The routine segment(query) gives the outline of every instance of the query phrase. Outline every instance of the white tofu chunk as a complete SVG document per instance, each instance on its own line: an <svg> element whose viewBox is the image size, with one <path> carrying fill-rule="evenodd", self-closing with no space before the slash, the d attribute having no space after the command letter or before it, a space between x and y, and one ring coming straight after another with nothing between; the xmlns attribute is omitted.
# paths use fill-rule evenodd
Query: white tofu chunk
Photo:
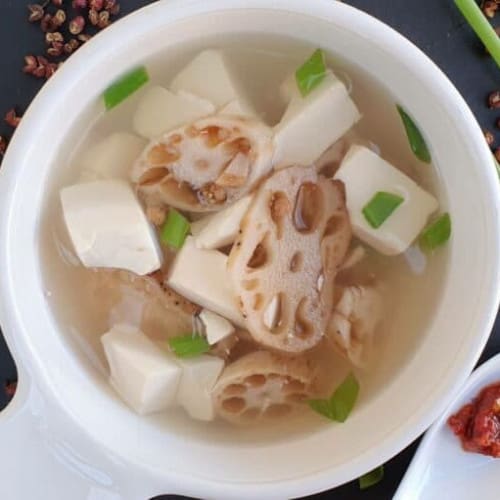
<svg viewBox="0 0 500 500"><path fill-rule="evenodd" d="M213 420L215 416L215 412L211 392L218 378L224 367L224 362L222 359L208 355L202 355L198 357L187 359L179 359L178 362L182 370L182 374L179 386L177 401L187 412L191 417L198 420L207 421Z"/></svg>
<svg viewBox="0 0 500 500"><path fill-rule="evenodd" d="M101 340L110 369L110 383L125 402L141 415L162 411L176 403L178 387L181 379L181 369L175 360L166 353L162 351L138 329L124 324L114 325L109 332L102 336Z"/></svg>
<svg viewBox="0 0 500 500"><path fill-rule="evenodd" d="M330 70L323 81L305 97L298 92L292 99L280 122L274 129L274 142L275 150L273 162L276 169L294 165L309 165L319 158L325 150L346 133L360 118L360 114L356 106L350 97L344 85Z"/></svg>
<svg viewBox="0 0 500 500"><path fill-rule="evenodd" d="M126 269L140 275L148 274L160 268L162 263L162 254L154 230L148 221L138 200L129 184L120 180L103 180L73 185L62 189L60 195L65 223L75 250L83 265L87 267L100 267Z"/></svg>
<svg viewBox="0 0 500 500"><path fill-rule="evenodd" d="M235 297L231 288L227 268L227 256L221 252L214 250L199 249L196 245L193 237L188 237L175 259L171 267L167 283L171 288L191 301L228 319L235 324L244 327L244 322Z"/></svg>
<svg viewBox="0 0 500 500"><path fill-rule="evenodd" d="M199 316L204 326L205 331L205 335L209 344L213 345L234 333L235 329L233 325L229 321L217 314L204 308Z"/></svg>
<svg viewBox="0 0 500 500"><path fill-rule="evenodd" d="M217 249L233 243L237 236L240 226L241 221L251 203L252 197L249 195L242 198L232 205L212 215L207 216L191 224L191 230L195 238L196 247L203 249Z"/></svg>
<svg viewBox="0 0 500 500"><path fill-rule="evenodd" d="M242 102L246 101L240 84L232 73L222 52L218 50L209 49L201 52L185 67L184 67L171 83L170 87L173 92L185 91L203 98L211 102L219 109L234 100Z"/></svg>
<svg viewBox="0 0 500 500"><path fill-rule="evenodd" d="M146 145L146 141L141 138L129 133L119 132L110 135L103 139L83 153L81 161L82 180L90 181L102 179L118 179L128 180L132 166L143 150Z"/></svg>
<svg viewBox="0 0 500 500"><path fill-rule="evenodd" d="M248 102L239 100L231 101L220 109L218 114L222 115L235 116L254 118L258 117L256 112L251 106Z"/></svg>
<svg viewBox="0 0 500 500"><path fill-rule="evenodd" d="M215 113L215 107L210 101L185 92L179 92L179 94L175 94L160 86L153 86L141 98L133 118L133 124L135 132L143 137L150 139L154 139L164 133L179 127L200 118Z"/></svg>
<svg viewBox="0 0 500 500"><path fill-rule="evenodd" d="M335 175L335 179L339 179L345 184L347 205L354 234L360 239L382 253L388 255L395 255L404 252L417 237L425 225L429 217L439 207L436 199L417 185L414 181L369 149L361 146L352 146L343 161L340 168ZM388 192L401 196L404 200L379 228L372 228L361 211L367 205L377 192Z"/></svg>

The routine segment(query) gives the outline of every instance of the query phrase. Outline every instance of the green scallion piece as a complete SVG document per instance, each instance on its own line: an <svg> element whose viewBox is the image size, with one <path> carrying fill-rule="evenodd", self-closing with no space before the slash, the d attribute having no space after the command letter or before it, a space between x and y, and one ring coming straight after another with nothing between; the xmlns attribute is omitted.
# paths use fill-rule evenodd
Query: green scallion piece
<svg viewBox="0 0 500 500"><path fill-rule="evenodd" d="M418 127L402 107L398 105L397 109L403 122L410 145L413 152L417 158L426 163L431 163L431 156L426 143Z"/></svg>
<svg viewBox="0 0 500 500"><path fill-rule="evenodd" d="M419 243L422 250L433 250L447 242L451 235L451 219L449 213L444 213L437 219L424 229L420 236Z"/></svg>
<svg viewBox="0 0 500 500"><path fill-rule="evenodd" d="M176 337L169 339L168 342L171 349L177 357L184 358L196 357L209 351L210 346L206 338L195 334L189 334L184 336Z"/></svg>
<svg viewBox="0 0 500 500"><path fill-rule="evenodd" d="M125 75L105 90L103 96L106 108L108 110L112 109L130 96L146 83L149 81L149 76L145 67L142 66L133 70Z"/></svg>
<svg viewBox="0 0 500 500"><path fill-rule="evenodd" d="M164 244L169 245L177 249L181 248L190 230L190 222L180 213L174 209L169 209L166 220L161 229L161 240Z"/></svg>
<svg viewBox="0 0 500 500"><path fill-rule="evenodd" d="M305 97L320 84L325 77L327 72L324 53L321 49L317 49L312 55L301 67L297 69L295 76L298 87L302 96Z"/></svg>
<svg viewBox="0 0 500 500"><path fill-rule="evenodd" d="M483 43L499 67L500 67L500 42L499 37L483 13L475 0L455 0L456 5L471 27Z"/></svg>
<svg viewBox="0 0 500 500"><path fill-rule="evenodd" d="M401 196L386 192L377 192L374 196L365 206L362 210L362 212L370 226L376 229L380 227L390 216L405 200Z"/></svg>
<svg viewBox="0 0 500 500"><path fill-rule="evenodd" d="M365 474L358 479L360 489L363 490L368 488L378 483L383 479L384 475L384 466L382 465Z"/></svg>
<svg viewBox="0 0 500 500"><path fill-rule="evenodd" d="M336 390L329 399L319 399L309 400L308 403L311 408L318 413L333 421L344 422L352 411L359 393L359 383L353 374L349 374L346 378Z"/></svg>

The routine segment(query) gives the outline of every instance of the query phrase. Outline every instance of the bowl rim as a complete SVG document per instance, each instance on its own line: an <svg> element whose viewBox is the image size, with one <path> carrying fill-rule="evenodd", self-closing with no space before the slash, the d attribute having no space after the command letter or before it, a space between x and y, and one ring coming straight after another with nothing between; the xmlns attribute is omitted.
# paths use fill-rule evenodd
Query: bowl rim
<svg viewBox="0 0 500 500"><path fill-rule="evenodd" d="M10 226L10 220L17 191L15 166L23 162L25 145L36 136L38 127L43 126L52 101L60 92L82 78L85 58L99 50L105 51L106 45L113 41L117 33L122 33L141 18L155 15L161 9L177 10L179 18L188 18L194 15L222 10L241 9L260 9L290 12L328 20L334 15L342 23L349 23L351 28L385 45L392 57L400 60L410 56L413 65L417 67L425 84L440 90L444 104L453 108L461 115L460 130L463 137L467 137L477 159L477 164L490 187L489 199L498 200L500 193L497 176L493 168L487 169L486 164L493 166L491 154L484 141L481 130L468 106L453 85L440 69L419 49L396 31L367 14L351 6L329 0L245 0L217 0L209 3L204 0L162 0L137 11L116 23L77 52L42 90L29 108L4 159L4 164L0 172L0 242L0 267L10 272L7 266L9 259L9 233L16 229ZM486 342L493 324L500 299L500 265L495 262L489 287L488 302L482 306L483 315L479 329L481 333L470 343L468 352L462 353L461 370L454 369L454 379L448 385L446 394L435 395L424 416L415 417L419 423L409 422L408 426L397 431L377 450L366 454L354 473L361 473L367 470L384 456L386 460L396 454L426 429L442 412L460 388L475 364ZM328 468L323 471L300 478L264 484L224 483L217 481L190 478L190 493L206 495L207 491L217 495L241 495L243 487L249 497L273 494L292 496L311 493L332 487L332 470ZM14 335L20 326L11 278L0 281L0 316L7 342L16 360L21 374L26 374L25 362L30 360L30 346L25 343L23 337ZM499 205L497 200L493 216L497 254L500 249ZM344 472L335 482L336 486L353 478L353 473Z"/></svg>

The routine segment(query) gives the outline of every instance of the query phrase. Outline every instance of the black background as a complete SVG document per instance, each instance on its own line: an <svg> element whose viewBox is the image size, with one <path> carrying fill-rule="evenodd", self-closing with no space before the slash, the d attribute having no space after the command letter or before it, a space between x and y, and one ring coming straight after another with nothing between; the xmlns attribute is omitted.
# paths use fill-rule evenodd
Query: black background
<svg viewBox="0 0 500 500"><path fill-rule="evenodd" d="M483 128L491 130L500 142L500 130L496 129L495 123L500 113L487 109L486 102L488 93L500 87L500 72L457 11L452 0L347 0L345 2L365 11L382 20L409 38L436 62L457 87L469 104ZM23 56L32 53L42 53L44 44L40 29L26 22L27 9L25 0L0 0L0 115L15 105L22 112L39 89L41 82L22 73ZM416 442L386 464L384 481L366 491L360 491L356 481L331 491L309 498L320 499L363 499L370 500L391 498L416 448ZM0 335L0 381L16 379L15 366ZM480 362L500 351L500 321L498 321ZM122 12L126 13L152 2L147 0L121 0ZM6 397L0 390L0 409L7 403ZM2 123L0 127L0 134L7 134L10 128ZM54 117L54 127L58 126L58 117ZM164 500L170 497L160 497Z"/></svg>

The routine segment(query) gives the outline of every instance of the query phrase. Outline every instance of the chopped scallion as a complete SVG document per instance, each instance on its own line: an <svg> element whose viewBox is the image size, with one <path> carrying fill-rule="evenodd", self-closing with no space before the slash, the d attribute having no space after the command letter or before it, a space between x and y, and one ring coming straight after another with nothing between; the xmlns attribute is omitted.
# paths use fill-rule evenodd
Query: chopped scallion
<svg viewBox="0 0 500 500"><path fill-rule="evenodd" d="M447 242L451 235L451 219L449 213L445 213L437 219L423 230L419 239L420 247L424 250L433 250Z"/></svg>
<svg viewBox="0 0 500 500"><path fill-rule="evenodd" d="M352 411L359 393L359 383L353 374L349 374L346 378L329 399L319 399L309 400L308 404L313 410L331 420L339 422L344 422Z"/></svg>
<svg viewBox="0 0 500 500"><path fill-rule="evenodd" d="M463 15L471 27L484 44L486 48L500 68L500 42L499 37L483 13L475 0L455 0L456 5Z"/></svg>
<svg viewBox="0 0 500 500"><path fill-rule="evenodd" d="M312 90L318 86L325 77L327 71L324 54L321 49L317 49L312 55L296 72L296 81L299 89L303 97L307 96Z"/></svg>
<svg viewBox="0 0 500 500"><path fill-rule="evenodd" d="M177 249L181 248L190 230L190 222L180 213L174 209L169 209L166 220L161 229L161 240L164 244L169 245Z"/></svg>
<svg viewBox="0 0 500 500"><path fill-rule="evenodd" d="M384 466L382 465L358 478L360 490L366 489L378 483L383 479L384 475Z"/></svg>
<svg viewBox="0 0 500 500"><path fill-rule="evenodd" d="M417 158L426 163L431 163L431 156L426 143L419 129L415 123L401 106L397 106L397 109L403 122L410 145L413 152Z"/></svg>
<svg viewBox="0 0 500 500"><path fill-rule="evenodd" d="M380 227L390 216L405 200L401 196L386 192L377 192L374 196L365 206L362 211L368 223L375 229Z"/></svg>
<svg viewBox="0 0 500 500"><path fill-rule="evenodd" d="M115 107L131 95L146 83L149 81L149 76L145 67L141 66L125 75L105 90L103 95L106 109L109 110Z"/></svg>
<svg viewBox="0 0 500 500"><path fill-rule="evenodd" d="M175 355L181 358L186 358L198 356L209 351L210 346L207 340L202 336L194 334L189 334L184 336L176 337L169 339L168 343Z"/></svg>

